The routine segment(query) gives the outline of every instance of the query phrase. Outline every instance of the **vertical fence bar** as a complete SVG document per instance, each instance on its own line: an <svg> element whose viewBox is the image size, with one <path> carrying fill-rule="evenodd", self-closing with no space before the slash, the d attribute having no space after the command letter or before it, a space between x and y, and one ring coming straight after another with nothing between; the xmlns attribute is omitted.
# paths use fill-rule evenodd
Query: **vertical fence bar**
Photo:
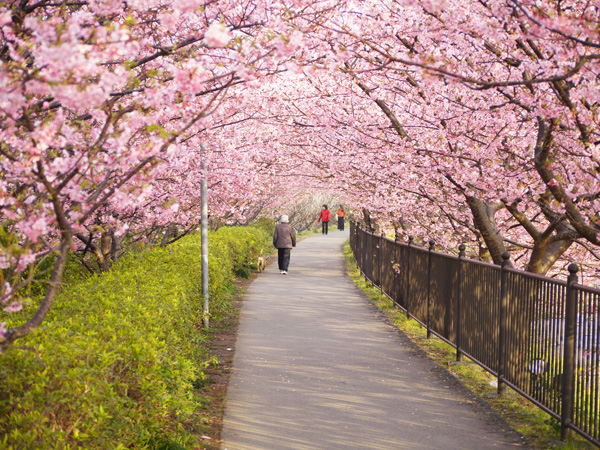
<svg viewBox="0 0 600 450"><path fill-rule="evenodd" d="M568 278L566 296L566 312L565 319L564 348L562 386L561 428L561 441L567 438L570 425L573 421L574 404L575 360L575 331L577 319L577 295L573 286L577 281L577 273L579 270L578 264L570 264L568 267L570 274Z"/></svg>
<svg viewBox="0 0 600 450"><path fill-rule="evenodd" d="M370 280L371 286L374 286L375 265L374 262L374 248L375 234L373 230L372 230L370 234L370 243L369 254L370 266L369 264L370 270Z"/></svg>
<svg viewBox="0 0 600 450"><path fill-rule="evenodd" d="M457 285L457 292L456 325L456 361L463 361L463 356L461 348L462 346L462 305L463 301L462 286L462 274L463 268L462 268L466 247L464 244L460 244L459 247L458 266ZM449 310L447 314L452 314Z"/></svg>
<svg viewBox="0 0 600 450"><path fill-rule="evenodd" d="M405 301L406 309L406 314L408 319L410 316L410 300L409 302L410 294L410 280L411 258L411 248L414 237L409 235L408 244L407 258L406 293Z"/></svg>
<svg viewBox="0 0 600 450"><path fill-rule="evenodd" d="M432 282L431 275L431 268L432 264L431 259L431 252L434 250L435 242L432 238L429 242L428 263L428 276L427 299L427 339L431 338L431 286Z"/></svg>
<svg viewBox="0 0 600 450"><path fill-rule="evenodd" d="M356 255L355 246L356 242L355 231L355 226L353 220L349 220L350 234L350 243L351 249L354 255L355 257Z"/></svg>
<svg viewBox="0 0 600 450"><path fill-rule="evenodd" d="M394 262L392 267L393 273L392 272L393 280L393 300L396 305L399 303L398 294L398 290L397 273L396 269L401 267L398 256L399 256L399 242L400 236L396 227L395 231L394 248Z"/></svg>
<svg viewBox="0 0 600 450"><path fill-rule="evenodd" d="M367 239L368 233L366 225L365 224L365 228L363 231L363 255L362 272L365 277L365 284L368 280L367 279L367 255L369 252L367 249Z"/></svg>
<svg viewBox="0 0 600 450"><path fill-rule="evenodd" d="M358 253L359 251L358 258L354 257L357 264L357 267L359 267L362 256L362 251L361 247L362 237L360 231L360 224L356 221L354 222L355 230L355 243Z"/></svg>
<svg viewBox="0 0 600 450"><path fill-rule="evenodd" d="M367 248L367 232L366 228L365 228L362 233L362 241L363 241L361 246L362 248L362 256L361 271L365 276L365 282L367 281L366 278L366 270Z"/></svg>
<svg viewBox="0 0 600 450"><path fill-rule="evenodd" d="M506 349L507 323L508 296L507 275L506 269L510 263L510 255L507 251L502 254L500 289L500 296L501 302L500 307L499 330L498 355L498 386L497 391L498 395L502 395L506 389L506 385L504 380L506 369Z"/></svg>
<svg viewBox="0 0 600 450"><path fill-rule="evenodd" d="M381 234L379 241L379 249L378 247L379 253L379 263L378 282L379 288L382 293L384 292L383 287L383 279L384 281L383 272L383 255L385 234L383 230L382 229Z"/></svg>
<svg viewBox="0 0 600 450"><path fill-rule="evenodd" d="M354 221L355 228L355 232L356 246L358 254L355 254L355 259L358 269L361 265L362 259L362 234L360 231L360 225L358 221Z"/></svg>
<svg viewBox="0 0 600 450"><path fill-rule="evenodd" d="M359 252L358 258L355 258L357 262L357 267L360 267L361 272L362 271L363 263L363 257L364 252L363 245L363 241L364 237L360 227L360 224L357 220L356 224L357 242L357 248Z"/></svg>

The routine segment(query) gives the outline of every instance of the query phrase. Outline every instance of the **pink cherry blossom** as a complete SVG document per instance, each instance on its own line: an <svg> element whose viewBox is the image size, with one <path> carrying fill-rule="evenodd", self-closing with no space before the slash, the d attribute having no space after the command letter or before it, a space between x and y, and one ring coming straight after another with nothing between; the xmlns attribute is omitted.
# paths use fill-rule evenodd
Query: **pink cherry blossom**
<svg viewBox="0 0 600 450"><path fill-rule="evenodd" d="M228 44L231 39L228 32L226 28L223 24L217 22L213 22L208 28L204 34L204 38L208 45L214 47L224 47Z"/></svg>
<svg viewBox="0 0 600 450"><path fill-rule="evenodd" d="M9 305L3 308L4 311L10 313L14 313L22 311L23 307L22 303L18 302L14 302Z"/></svg>

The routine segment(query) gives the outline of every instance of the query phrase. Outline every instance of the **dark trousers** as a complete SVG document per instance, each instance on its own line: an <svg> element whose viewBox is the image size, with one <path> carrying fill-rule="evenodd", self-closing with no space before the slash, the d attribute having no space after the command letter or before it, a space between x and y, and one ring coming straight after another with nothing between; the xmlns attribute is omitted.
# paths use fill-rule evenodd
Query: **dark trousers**
<svg viewBox="0 0 600 450"><path fill-rule="evenodd" d="M342 217L338 217L338 230L343 231L344 229L344 218Z"/></svg>
<svg viewBox="0 0 600 450"><path fill-rule="evenodd" d="M288 271L291 253L291 248L279 248L278 251L278 260L279 270Z"/></svg>
<svg viewBox="0 0 600 450"><path fill-rule="evenodd" d="M328 226L329 222L322 221L322 234L328 234Z"/></svg>

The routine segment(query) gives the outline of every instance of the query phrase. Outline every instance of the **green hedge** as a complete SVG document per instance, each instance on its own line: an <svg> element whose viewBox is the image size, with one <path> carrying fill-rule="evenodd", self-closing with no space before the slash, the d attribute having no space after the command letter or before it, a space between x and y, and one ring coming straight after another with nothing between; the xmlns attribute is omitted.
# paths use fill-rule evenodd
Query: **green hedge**
<svg viewBox="0 0 600 450"><path fill-rule="evenodd" d="M156 443L176 440L187 434L185 424L191 421L203 400L193 385L203 378L202 369L210 357L203 344L204 334L200 332L202 302L200 284L201 277L200 236L195 234L164 248L151 248L128 255L118 262L109 273L87 279L63 289L43 326L0 355L0 449L149 449L161 447ZM236 272L254 263L258 251L269 246L270 234L263 228L223 228L209 236L209 260L211 313L218 316L228 305Z"/></svg>

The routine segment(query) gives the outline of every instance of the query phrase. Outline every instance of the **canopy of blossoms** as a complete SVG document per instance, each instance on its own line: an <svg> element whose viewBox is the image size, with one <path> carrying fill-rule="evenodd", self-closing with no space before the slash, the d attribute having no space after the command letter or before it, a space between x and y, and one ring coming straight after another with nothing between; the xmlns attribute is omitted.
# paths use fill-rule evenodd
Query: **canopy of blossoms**
<svg viewBox="0 0 600 450"><path fill-rule="evenodd" d="M552 273L574 260L585 265L584 274L594 278L599 240L600 146L598 117L600 72L599 6L596 2L535 0L433 0L159 0L58 2L11 0L0 3L0 300L5 312L18 312L22 306L21 290L31 282L45 258L53 261L52 276L46 296L36 315L19 328L0 330L3 342L12 342L40 324L52 303L70 251L93 252L103 270L110 265L111 249L124 240L151 240L196 229L200 220L200 179L208 178L210 215L226 223L240 223L285 211L301 192L330 192L354 208L356 214L398 233L430 239L449 249L466 242L475 256L499 263L502 252L510 250L517 266L538 273Z"/></svg>

